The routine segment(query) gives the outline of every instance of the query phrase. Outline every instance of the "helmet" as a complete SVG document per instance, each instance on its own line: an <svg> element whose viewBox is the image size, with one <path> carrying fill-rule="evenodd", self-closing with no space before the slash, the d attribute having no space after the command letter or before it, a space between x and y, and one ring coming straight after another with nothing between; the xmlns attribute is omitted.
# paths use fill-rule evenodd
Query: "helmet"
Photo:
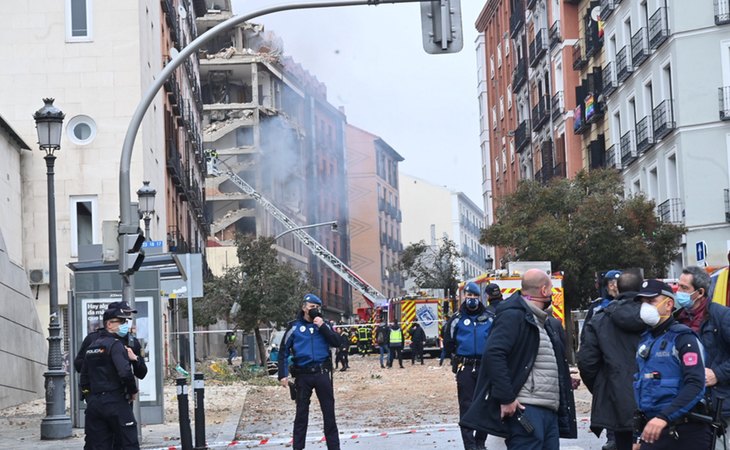
<svg viewBox="0 0 730 450"><path fill-rule="evenodd" d="M305 295L303 301L306 302L316 304L321 306L322 302L320 298L315 295L310 293Z"/></svg>
<svg viewBox="0 0 730 450"><path fill-rule="evenodd" d="M479 296L481 295L481 292L478 284L474 282L468 282L465 287L464 290L465 294L468 293Z"/></svg>
<svg viewBox="0 0 730 450"><path fill-rule="evenodd" d="M604 282L607 282L613 280L617 280L622 273L620 270L610 270L604 274Z"/></svg>

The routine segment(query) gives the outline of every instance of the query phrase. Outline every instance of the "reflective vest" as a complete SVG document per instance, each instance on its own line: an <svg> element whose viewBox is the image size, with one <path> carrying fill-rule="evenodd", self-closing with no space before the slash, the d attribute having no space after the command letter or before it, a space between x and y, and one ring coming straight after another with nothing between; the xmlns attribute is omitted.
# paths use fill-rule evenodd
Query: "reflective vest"
<svg viewBox="0 0 730 450"><path fill-rule="evenodd" d="M456 349L456 355L464 357L473 358L481 357L485 349L488 336L494 320L494 315L490 311L486 310L479 315L461 314L452 322L451 334L454 340Z"/></svg>
<svg viewBox="0 0 730 450"><path fill-rule="evenodd" d="M682 387L682 371L676 347L676 338L681 335L693 333L691 329L683 325L673 323L666 332L656 337L652 336L650 330L644 333L638 348L636 358L638 370L634 377L634 396L639 409L649 418L653 418L671 403L677 395Z"/></svg>
<svg viewBox="0 0 730 450"><path fill-rule="evenodd" d="M389 337L389 340L390 344L402 344L403 342L403 337L402 330L399 328L395 330L391 329Z"/></svg>
<svg viewBox="0 0 730 450"><path fill-rule="evenodd" d="M369 329L367 327L363 326L359 328L358 329L357 334L358 336L358 340L363 342L368 340Z"/></svg>

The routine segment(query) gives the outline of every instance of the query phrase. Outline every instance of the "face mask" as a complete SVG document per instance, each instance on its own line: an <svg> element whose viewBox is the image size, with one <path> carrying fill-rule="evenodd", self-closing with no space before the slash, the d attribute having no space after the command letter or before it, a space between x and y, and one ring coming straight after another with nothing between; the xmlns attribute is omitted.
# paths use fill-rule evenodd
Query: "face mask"
<svg viewBox="0 0 730 450"><path fill-rule="evenodd" d="M128 334L130 326L129 323L125 323L120 325L118 330L116 334L121 337L125 337Z"/></svg>
<svg viewBox="0 0 730 450"><path fill-rule="evenodd" d="M692 306L693 302L691 298L692 294L697 291L693 291L692 293L680 292L676 292L676 302L679 308L689 308Z"/></svg>
<svg viewBox="0 0 730 450"><path fill-rule="evenodd" d="M313 319L317 317L321 317L322 315L321 310L318 308L313 308L315 309L310 309L308 312L310 318Z"/></svg>
<svg viewBox="0 0 730 450"><path fill-rule="evenodd" d="M466 301L466 307L468 310L472 310L472 311L477 309L479 304L479 299L475 298L467 298Z"/></svg>
<svg viewBox="0 0 730 450"><path fill-rule="evenodd" d="M642 303L640 310L640 317L643 322L652 328L656 326L660 321L660 315L657 307L648 303Z"/></svg>

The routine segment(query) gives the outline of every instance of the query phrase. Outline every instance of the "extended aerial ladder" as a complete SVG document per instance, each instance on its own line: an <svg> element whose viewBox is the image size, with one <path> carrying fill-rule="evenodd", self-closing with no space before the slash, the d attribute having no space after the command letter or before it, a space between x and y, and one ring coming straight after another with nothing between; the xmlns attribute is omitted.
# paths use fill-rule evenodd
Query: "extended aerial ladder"
<svg viewBox="0 0 730 450"><path fill-rule="evenodd" d="M362 294L371 307L378 305L387 300L383 294L359 276L349 267L301 228L273 204L265 198L237 174L224 162L219 160L215 152L209 152L207 156L207 170L209 175L216 176L224 175L242 191L256 200L260 205L289 230L325 264L343 279ZM224 169L219 169L218 164L222 165Z"/></svg>

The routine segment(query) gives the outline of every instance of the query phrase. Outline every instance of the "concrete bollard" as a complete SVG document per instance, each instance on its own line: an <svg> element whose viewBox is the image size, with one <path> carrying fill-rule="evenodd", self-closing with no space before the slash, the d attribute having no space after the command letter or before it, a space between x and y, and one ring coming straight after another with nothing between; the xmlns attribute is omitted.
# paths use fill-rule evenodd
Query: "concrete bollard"
<svg viewBox="0 0 730 450"><path fill-rule="evenodd" d="M193 450L192 439L192 434L190 424L187 379L182 377L176 379L178 405L180 430L181 446L183 450Z"/></svg>

